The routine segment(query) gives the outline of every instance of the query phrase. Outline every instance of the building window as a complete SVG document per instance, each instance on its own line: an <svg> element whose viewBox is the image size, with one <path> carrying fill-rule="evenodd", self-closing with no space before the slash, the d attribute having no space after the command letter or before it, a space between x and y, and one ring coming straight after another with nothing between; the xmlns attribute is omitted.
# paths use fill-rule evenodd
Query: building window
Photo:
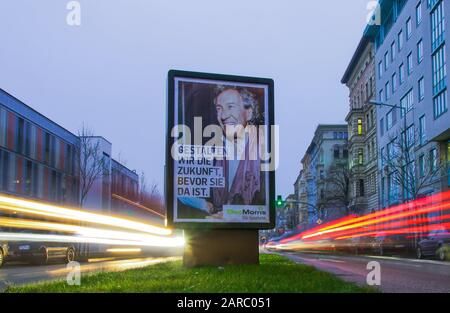
<svg viewBox="0 0 450 313"><path fill-rule="evenodd" d="M380 133L382 137L384 134L384 120L382 117L380 120Z"/></svg>
<svg viewBox="0 0 450 313"><path fill-rule="evenodd" d="M360 197L364 197L365 193L364 186L364 181L365 180L361 179L359 181L359 195Z"/></svg>
<svg viewBox="0 0 450 313"><path fill-rule="evenodd" d="M335 159L339 159L340 157L340 151L339 147L334 147L334 157Z"/></svg>
<svg viewBox="0 0 450 313"><path fill-rule="evenodd" d="M426 132L425 115L423 115L423 116L419 118L419 140L421 145L427 144L426 143L427 141Z"/></svg>
<svg viewBox="0 0 450 313"><path fill-rule="evenodd" d="M421 2L419 2L416 7L416 24L418 27L422 21L422 9Z"/></svg>
<svg viewBox="0 0 450 313"><path fill-rule="evenodd" d="M413 104L413 89L411 89L404 95L400 101L400 105L401 107L406 109L406 111L408 111L412 108ZM405 110L401 110L401 116L403 117Z"/></svg>
<svg viewBox="0 0 450 313"><path fill-rule="evenodd" d="M406 148L410 148L413 144L414 146L414 125L411 125L411 126L407 128L406 133L403 134L403 136L405 140L405 146Z"/></svg>
<svg viewBox="0 0 450 313"><path fill-rule="evenodd" d="M392 140L392 141L388 143L387 148L387 160L391 161L394 157L394 144L396 139Z"/></svg>
<svg viewBox="0 0 450 313"><path fill-rule="evenodd" d="M17 129L16 134L17 132L16 143L16 149L17 153L22 154L24 153L24 136L24 123L25 123L23 118L17 118L18 122L16 125L17 125Z"/></svg>
<svg viewBox="0 0 450 313"><path fill-rule="evenodd" d="M432 58L433 88L433 95L437 94L446 87L446 64L445 45L443 45L433 54Z"/></svg>
<svg viewBox="0 0 450 313"><path fill-rule="evenodd" d="M364 100L368 101L370 97L369 83L367 82L365 85L365 89L366 99Z"/></svg>
<svg viewBox="0 0 450 313"><path fill-rule="evenodd" d="M388 182L389 196L388 194L389 200L389 205L392 205L397 203L398 201L398 192L397 185L395 180L396 176L396 174L395 172L388 175Z"/></svg>
<svg viewBox="0 0 450 313"><path fill-rule="evenodd" d="M384 95L383 97L384 92L383 94L383 90L382 88L379 92L379 100L380 102L384 100Z"/></svg>
<svg viewBox="0 0 450 313"><path fill-rule="evenodd" d="M401 30L398 35L398 41L397 39L398 45L398 50L401 51L403 47L404 43L404 40L403 31Z"/></svg>
<svg viewBox="0 0 450 313"><path fill-rule="evenodd" d="M444 91L434 98L433 102L434 110L434 114L435 120L447 111L447 90L444 90Z"/></svg>
<svg viewBox="0 0 450 313"><path fill-rule="evenodd" d="M357 123L357 128L358 126L357 132L358 130L358 135L362 135L363 131L363 123L361 118L358 118Z"/></svg>
<svg viewBox="0 0 450 313"><path fill-rule="evenodd" d="M409 76L412 73L413 69L413 57L411 52L407 57L407 72Z"/></svg>
<svg viewBox="0 0 450 313"><path fill-rule="evenodd" d="M392 128L393 124L393 110L391 110L387 113L386 118L386 131L387 131Z"/></svg>
<svg viewBox="0 0 450 313"><path fill-rule="evenodd" d="M396 55L396 51L395 42L396 41L392 42L390 50L391 56L391 62L394 62Z"/></svg>
<svg viewBox="0 0 450 313"><path fill-rule="evenodd" d="M425 91L424 78L422 77L418 82L418 94L419 102L423 100L425 96Z"/></svg>
<svg viewBox="0 0 450 313"><path fill-rule="evenodd" d="M419 175L420 177L424 177L425 175L425 159L424 155L420 155L422 156L419 156Z"/></svg>
<svg viewBox="0 0 450 313"><path fill-rule="evenodd" d="M383 72L383 63L381 60L378 65L378 75L379 79L381 79Z"/></svg>
<svg viewBox="0 0 450 313"><path fill-rule="evenodd" d="M46 132L45 131L44 138L44 159L45 163L49 165L50 163L50 134Z"/></svg>
<svg viewBox="0 0 450 313"><path fill-rule="evenodd" d="M409 164L403 166L403 171L404 175L403 180L403 196L405 200L411 200L413 197L413 190L415 187L415 180L416 182L415 175L415 171L414 162L410 162Z"/></svg>
<svg viewBox="0 0 450 313"><path fill-rule="evenodd" d="M348 159L348 149L344 149L343 152L343 157L344 159Z"/></svg>
<svg viewBox="0 0 450 313"><path fill-rule="evenodd" d="M433 173L437 170L438 164L437 149L435 148L429 151L430 158L429 156L430 163L430 172Z"/></svg>
<svg viewBox="0 0 450 313"><path fill-rule="evenodd" d="M364 154L363 149L358 149L358 163L359 165L363 165L364 163Z"/></svg>
<svg viewBox="0 0 450 313"><path fill-rule="evenodd" d="M387 51L384 55L384 69L386 72L389 66L389 60L388 53Z"/></svg>
<svg viewBox="0 0 450 313"><path fill-rule="evenodd" d="M401 86L404 82L405 74L404 64L402 63L399 67L399 82Z"/></svg>
<svg viewBox="0 0 450 313"><path fill-rule="evenodd" d="M444 5L444 1L441 1L439 5L434 8L431 14L431 33L432 51L433 51L438 48L440 44L444 41L445 25Z"/></svg>
<svg viewBox="0 0 450 313"><path fill-rule="evenodd" d="M392 76L392 93L393 95L396 91L397 89L397 75L395 72Z"/></svg>
<svg viewBox="0 0 450 313"><path fill-rule="evenodd" d="M380 150L381 162L381 166L384 167L385 159L385 150L383 146Z"/></svg>
<svg viewBox="0 0 450 313"><path fill-rule="evenodd" d="M385 85L385 91L386 89L385 96L385 101L388 101L390 97L390 93L391 89L390 87L390 83L388 80Z"/></svg>
<svg viewBox="0 0 450 313"><path fill-rule="evenodd" d="M406 33L407 39L411 38L412 34L412 22L411 18L409 18L406 23Z"/></svg>
<svg viewBox="0 0 450 313"><path fill-rule="evenodd" d="M420 40L417 45L417 54L418 64L420 64L423 60L423 53L424 55L423 46L423 42L424 41Z"/></svg>

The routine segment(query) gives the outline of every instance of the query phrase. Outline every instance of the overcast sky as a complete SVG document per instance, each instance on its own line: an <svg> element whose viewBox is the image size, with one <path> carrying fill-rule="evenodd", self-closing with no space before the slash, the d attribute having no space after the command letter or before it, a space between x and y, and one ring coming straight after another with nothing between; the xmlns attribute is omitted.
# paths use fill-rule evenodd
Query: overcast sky
<svg viewBox="0 0 450 313"><path fill-rule="evenodd" d="M97 135L101 135L113 143L113 156L125 160L127 166L140 172L145 171L150 180L158 182L162 192L164 181L164 160L166 89L166 78L168 69L177 69L273 78L275 82L275 103L276 121L281 127L280 167L277 173L277 192L286 195L293 192L293 184L300 169L300 160L312 138L315 127L320 123L343 123L348 109L348 90L340 84L340 80L360 39L366 21L368 0L322 1L290 0L229 0L225 1L195 0L81 0L81 27L69 26L66 22L68 0L0 0L0 87L75 134L84 122L92 127Z"/></svg>

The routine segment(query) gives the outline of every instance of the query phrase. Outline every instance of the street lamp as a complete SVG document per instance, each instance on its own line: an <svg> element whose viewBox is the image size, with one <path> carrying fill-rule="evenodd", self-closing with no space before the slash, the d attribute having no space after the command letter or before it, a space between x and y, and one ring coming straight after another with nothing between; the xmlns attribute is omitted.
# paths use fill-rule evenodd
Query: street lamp
<svg viewBox="0 0 450 313"><path fill-rule="evenodd" d="M370 100L369 103L376 106L383 106L400 109L401 113L402 114L404 119L404 124L405 138L406 140L406 135L407 121L406 117L407 111L406 107L399 106L397 105L393 105L386 103L378 101Z"/></svg>

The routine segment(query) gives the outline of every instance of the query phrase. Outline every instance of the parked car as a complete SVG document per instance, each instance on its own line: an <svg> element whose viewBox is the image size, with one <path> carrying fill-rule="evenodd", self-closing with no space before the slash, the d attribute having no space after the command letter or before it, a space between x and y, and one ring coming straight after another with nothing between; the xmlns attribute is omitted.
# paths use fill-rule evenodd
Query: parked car
<svg viewBox="0 0 450 313"><path fill-rule="evenodd" d="M68 263L75 260L76 256L76 251L74 246L70 244L51 242L47 243L35 242L17 242L9 245L9 251L8 260L29 262L35 264L46 264L51 261L61 261Z"/></svg>
<svg viewBox="0 0 450 313"><path fill-rule="evenodd" d="M371 244L371 248L372 252L376 254L381 256L389 254L402 253L409 251L414 251L412 241L411 239L407 239L405 236L399 235L388 236L384 233L380 233L374 237Z"/></svg>
<svg viewBox="0 0 450 313"><path fill-rule="evenodd" d="M5 259L8 257L8 253L9 249L8 243L4 242L0 242L0 267L2 267L5 262Z"/></svg>
<svg viewBox="0 0 450 313"><path fill-rule="evenodd" d="M416 251L417 253L417 258L421 259L425 257L437 257L440 261L445 261L447 257L447 251L450 247L450 234L447 230L443 229L439 229L431 232L427 237L419 241Z"/></svg>
<svg viewBox="0 0 450 313"><path fill-rule="evenodd" d="M348 239L340 240L336 241L335 245L336 247L336 251L350 254L354 254L356 255L360 253L360 246L361 238L359 237L354 237Z"/></svg>

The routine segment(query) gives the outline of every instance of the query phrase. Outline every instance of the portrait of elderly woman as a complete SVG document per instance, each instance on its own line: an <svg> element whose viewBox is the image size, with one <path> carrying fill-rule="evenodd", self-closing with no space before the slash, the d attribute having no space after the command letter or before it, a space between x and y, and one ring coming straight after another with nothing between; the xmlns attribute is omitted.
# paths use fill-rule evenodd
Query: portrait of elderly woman
<svg viewBox="0 0 450 313"><path fill-rule="evenodd" d="M259 151L261 143L264 142L264 133L258 131L258 125L264 125L264 89L252 87L227 85L200 85L195 86L189 86L183 91L186 96L185 104L190 104L194 116L201 116L206 124L215 124L221 127L222 132L223 144L225 148L233 147L232 153L226 155L221 159L214 159L214 165L223 169L223 175L225 183L224 187L212 187L210 191L210 197L205 199L199 198L179 198L179 204L178 217L189 216L193 218L208 218L219 219L223 218L223 210L225 205L266 205L265 178L265 173L261 171L261 164ZM188 126L193 117L187 116L186 121ZM190 210L194 208L198 211Z"/></svg>
<svg viewBox="0 0 450 313"><path fill-rule="evenodd" d="M215 165L223 168L225 180L225 188L213 188L212 203L214 207L210 210L221 212L224 205L228 204L235 205L239 204L246 205L251 205L264 204L265 200L264 195L264 180L261 176L261 164L259 159L258 146L258 135L258 129L253 127L253 131L245 132L245 129L249 126L257 126L263 123L263 117L260 116L258 103L256 96L246 88L228 86L217 88L216 96L214 102L217 114L217 120L223 131L224 139L228 141L228 146L238 142L238 140L243 140L243 149L236 148L237 152L235 156L230 159L217 160ZM229 131L230 127L236 131ZM247 135L245 138L236 138Z"/></svg>

